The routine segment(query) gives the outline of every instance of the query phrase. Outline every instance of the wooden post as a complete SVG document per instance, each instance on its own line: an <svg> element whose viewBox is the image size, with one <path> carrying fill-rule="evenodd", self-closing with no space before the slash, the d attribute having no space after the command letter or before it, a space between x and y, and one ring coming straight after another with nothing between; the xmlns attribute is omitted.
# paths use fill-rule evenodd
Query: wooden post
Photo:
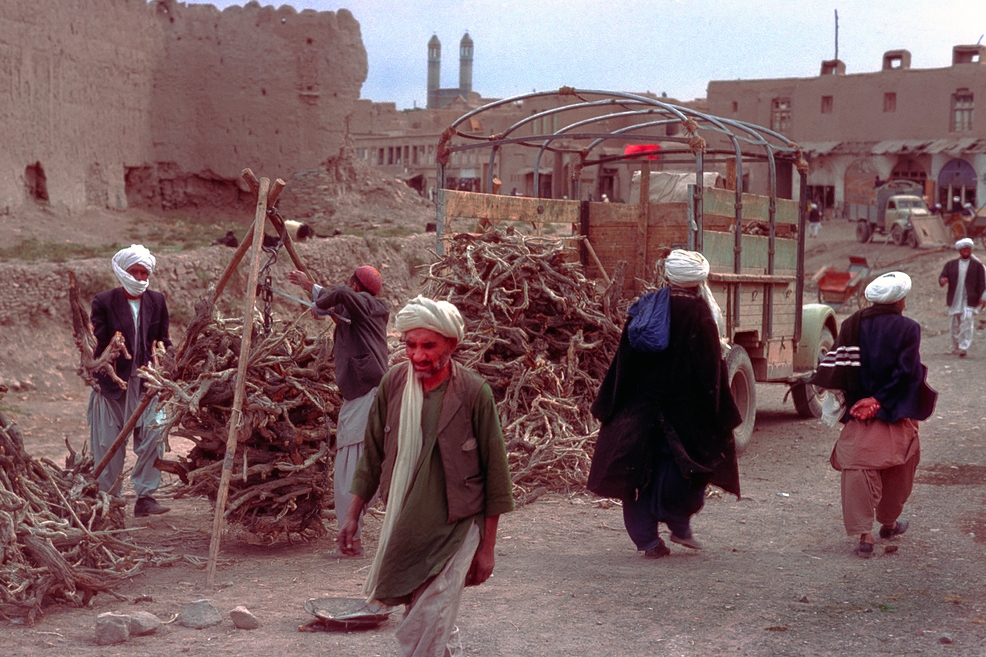
<svg viewBox="0 0 986 657"><path fill-rule="evenodd" d="M253 326L253 315L260 264L270 180L262 177L259 182L257 204L254 224L252 261L244 305L242 336L235 385L233 405L229 422L225 453L219 489L217 495L207 570L207 584L210 588L214 586L216 566L220 544L229 485L233 468L238 437L244 426L242 410L244 400L247 369L250 355Z"/></svg>
<svg viewBox="0 0 986 657"><path fill-rule="evenodd" d="M647 280L648 273L647 252L648 228L650 213L649 183L650 179L650 164L648 160L644 159L641 164L639 214L638 212L637 261L638 265L635 269L635 275L640 281L635 282L634 289L641 289L641 281Z"/></svg>

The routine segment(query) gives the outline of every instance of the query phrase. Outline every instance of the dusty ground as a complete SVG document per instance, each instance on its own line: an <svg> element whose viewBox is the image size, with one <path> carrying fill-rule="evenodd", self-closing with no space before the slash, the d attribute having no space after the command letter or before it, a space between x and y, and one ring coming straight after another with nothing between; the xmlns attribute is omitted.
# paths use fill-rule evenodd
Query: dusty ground
<svg viewBox="0 0 986 657"><path fill-rule="evenodd" d="M626 537L619 506L587 495L546 497L501 519L494 576L488 583L466 592L458 620L468 656L695 655L986 655L986 593L983 586L986 556L985 415L982 399L986 338L980 330L967 360L951 357L937 273L952 253L922 252L884 244L857 245L849 225L826 223L820 239L810 241L808 273L826 264L845 267L849 253L866 255L875 268L903 268L915 279L907 313L924 327L922 351L931 383L940 393L937 412L921 429L923 453L915 490L904 514L912 523L895 554L883 554L887 541L878 541L876 556L866 562L851 555L854 543L842 530L838 476L827 461L838 431L798 417L781 387L759 386L760 404L754 440L740 459L743 499L710 495L693 528L707 549L696 553L673 545L670 558L643 560ZM205 588L206 572L191 565L149 570L118 590L129 602L99 595L88 609L51 606L35 627L0 622L3 654L144 655L393 654L395 617L375 630L335 634L298 633L297 627L310 619L301 606L309 597L357 595L370 560L327 560L334 532L319 542L261 546L233 534L224 538L216 589ZM66 437L77 449L85 439L85 390L69 375L58 389L12 393L5 400L7 415L19 425L33 455L61 459ZM172 625L117 647L98 647L91 641L95 617L105 611L147 610L168 619L188 601L209 597L226 612L242 603L265 624L257 631L239 631L230 623L200 631ZM128 520L142 543L199 557L207 557L212 513L207 500L165 500L174 510L165 516ZM380 518L368 520L371 551ZM144 594L154 601L129 603Z"/></svg>

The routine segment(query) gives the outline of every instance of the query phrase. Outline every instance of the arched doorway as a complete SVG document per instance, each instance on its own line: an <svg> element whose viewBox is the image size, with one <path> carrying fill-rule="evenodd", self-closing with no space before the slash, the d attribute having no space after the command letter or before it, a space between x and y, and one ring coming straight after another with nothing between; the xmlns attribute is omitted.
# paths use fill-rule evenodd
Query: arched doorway
<svg viewBox="0 0 986 657"><path fill-rule="evenodd" d="M27 193L29 197L37 201L45 203L49 201L46 176L45 172L42 166L38 161L25 168L25 184Z"/></svg>
<svg viewBox="0 0 986 657"><path fill-rule="evenodd" d="M902 158L895 164L890 177L895 180L904 179L918 181L923 184L927 179L927 173L924 167L915 160L910 158Z"/></svg>
<svg viewBox="0 0 986 657"><path fill-rule="evenodd" d="M860 159L852 163L846 170L844 177L844 201L846 208L849 212L846 216L858 216L852 212L852 205L859 205L869 206L875 204L875 185L879 174L873 162L867 159Z"/></svg>
<svg viewBox="0 0 986 657"><path fill-rule="evenodd" d="M958 208L953 208L955 196L960 200L956 203L960 206L965 203L971 203L973 207L977 205L976 194L977 178L975 170L967 161L957 158L949 161L942 168L938 176L939 200L943 207L957 212Z"/></svg>

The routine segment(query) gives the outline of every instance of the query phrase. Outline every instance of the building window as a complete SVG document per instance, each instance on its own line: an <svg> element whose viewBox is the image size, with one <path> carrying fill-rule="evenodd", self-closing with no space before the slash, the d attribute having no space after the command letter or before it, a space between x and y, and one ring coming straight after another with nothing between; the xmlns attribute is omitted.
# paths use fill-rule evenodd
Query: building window
<svg viewBox="0 0 986 657"><path fill-rule="evenodd" d="M736 101L732 101L732 111L734 114L738 112L738 102Z"/></svg>
<svg viewBox="0 0 986 657"><path fill-rule="evenodd" d="M974 100L974 96L972 92L967 89L959 89L952 95L952 125L951 130L955 132L968 132L972 130L972 124Z"/></svg>
<svg viewBox="0 0 986 657"><path fill-rule="evenodd" d="M383 166L385 162L385 152L384 148L379 148L378 151L377 166Z"/></svg>
<svg viewBox="0 0 986 657"><path fill-rule="evenodd" d="M833 109L833 96L822 96L821 101L821 113L826 114L832 113Z"/></svg>
<svg viewBox="0 0 986 657"><path fill-rule="evenodd" d="M775 98L772 102L772 116L771 127L775 132L785 133L789 131L791 127L792 112L791 111L791 102L790 98Z"/></svg>
<svg viewBox="0 0 986 657"><path fill-rule="evenodd" d="M896 112L896 93L891 92L884 94L883 107L884 112Z"/></svg>

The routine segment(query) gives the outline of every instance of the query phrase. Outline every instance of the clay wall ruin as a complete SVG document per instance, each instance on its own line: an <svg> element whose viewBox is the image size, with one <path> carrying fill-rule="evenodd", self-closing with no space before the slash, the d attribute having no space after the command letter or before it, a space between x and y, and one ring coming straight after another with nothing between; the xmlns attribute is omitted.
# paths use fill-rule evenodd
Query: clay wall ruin
<svg viewBox="0 0 986 657"><path fill-rule="evenodd" d="M0 212L30 202L47 203L62 211L77 212L91 206L124 209L132 205L167 208L235 203L243 192L236 181L245 166L264 176L288 178L294 170L313 167L340 151L347 123L367 73L367 60L358 23L348 11L319 12L251 3L221 11L210 5L188 5L170 0L65 0L5 0L0 5L0 151Z"/></svg>

